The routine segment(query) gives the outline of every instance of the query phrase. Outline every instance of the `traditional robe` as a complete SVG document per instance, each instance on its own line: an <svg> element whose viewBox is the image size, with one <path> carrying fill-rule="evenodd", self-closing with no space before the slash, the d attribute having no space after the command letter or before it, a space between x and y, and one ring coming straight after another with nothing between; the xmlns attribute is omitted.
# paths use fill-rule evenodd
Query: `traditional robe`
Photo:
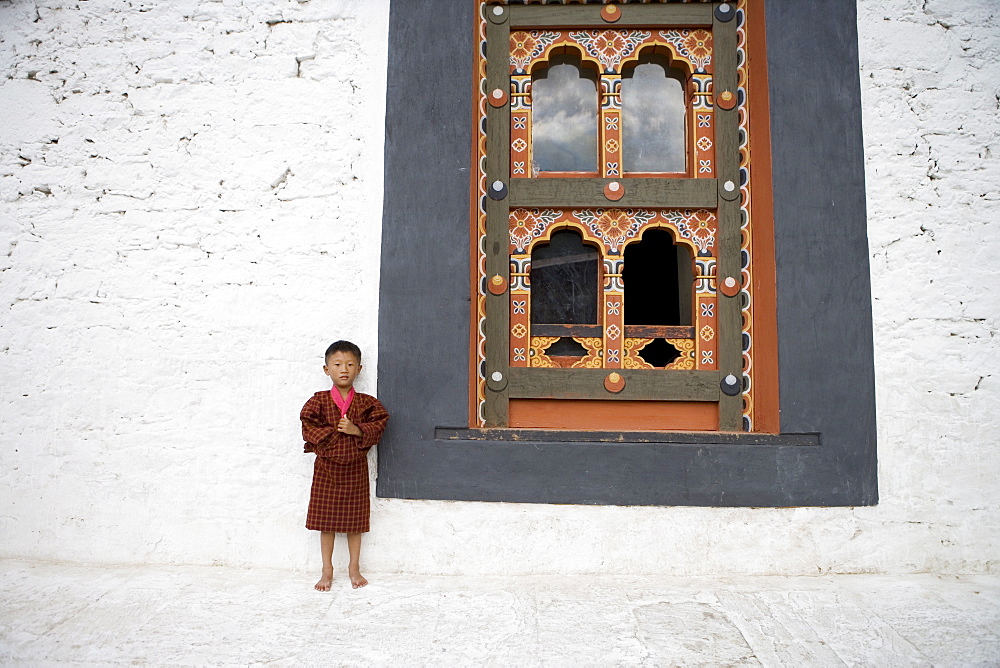
<svg viewBox="0 0 1000 668"><path fill-rule="evenodd" d="M305 452L314 452L316 456L306 527L312 530L348 533L369 532L370 503L367 453L381 438L389 416L382 404L375 397L357 392L347 410L347 416L362 432L361 437L337 432L336 428L342 416L329 391L316 392L306 403L300 413Z"/></svg>

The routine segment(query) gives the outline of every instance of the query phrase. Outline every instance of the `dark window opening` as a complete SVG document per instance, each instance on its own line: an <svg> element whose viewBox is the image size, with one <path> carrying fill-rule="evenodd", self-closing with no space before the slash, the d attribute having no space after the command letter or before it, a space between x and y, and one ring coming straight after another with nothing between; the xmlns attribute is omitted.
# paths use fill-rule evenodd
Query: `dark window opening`
<svg viewBox="0 0 1000 668"><path fill-rule="evenodd" d="M580 234L571 230L553 232L550 243L537 246L532 250L530 276L531 295L530 320L532 324L598 324L598 268L599 254L596 248L584 244Z"/></svg>
<svg viewBox="0 0 1000 668"><path fill-rule="evenodd" d="M683 244L675 245L669 230L653 229L645 232L640 242L631 244L625 248L622 280L624 285L624 317L626 325L676 326L693 324L692 315L693 258L689 249Z"/></svg>
<svg viewBox="0 0 1000 668"><path fill-rule="evenodd" d="M586 356L587 352L586 348L574 339L570 337L561 337L546 349L545 354L550 357L556 356L561 357L571 357L580 358Z"/></svg>
<svg viewBox="0 0 1000 668"><path fill-rule="evenodd" d="M648 344L639 352L639 356L650 365L660 368L665 367L680 357L681 353L676 347L661 338L657 338Z"/></svg>

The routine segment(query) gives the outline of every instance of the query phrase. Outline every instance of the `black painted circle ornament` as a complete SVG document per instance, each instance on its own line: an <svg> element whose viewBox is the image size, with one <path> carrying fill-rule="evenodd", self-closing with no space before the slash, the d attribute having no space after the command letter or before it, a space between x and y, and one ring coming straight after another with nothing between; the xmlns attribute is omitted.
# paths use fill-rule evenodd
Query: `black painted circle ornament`
<svg viewBox="0 0 1000 668"><path fill-rule="evenodd" d="M716 7L714 13L717 20L724 23L731 21L735 16L735 12L732 6L728 3L722 3Z"/></svg>
<svg viewBox="0 0 1000 668"><path fill-rule="evenodd" d="M739 394L741 390L739 380L734 374L729 374L724 377L720 383L720 387L723 393L729 396L735 396Z"/></svg>
<svg viewBox="0 0 1000 668"><path fill-rule="evenodd" d="M508 190L506 184L500 180L496 180L489 186L488 193L491 198L495 200L504 200L508 193Z"/></svg>

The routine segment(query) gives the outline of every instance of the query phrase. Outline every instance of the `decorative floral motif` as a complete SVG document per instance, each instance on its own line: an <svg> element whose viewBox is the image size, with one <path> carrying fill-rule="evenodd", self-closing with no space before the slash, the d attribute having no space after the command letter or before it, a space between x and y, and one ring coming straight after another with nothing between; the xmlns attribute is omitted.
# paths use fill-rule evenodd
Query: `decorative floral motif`
<svg viewBox="0 0 1000 668"><path fill-rule="evenodd" d="M614 340L618 338L621 332L617 325L613 324L606 330L607 335L610 340Z"/></svg>
<svg viewBox="0 0 1000 668"><path fill-rule="evenodd" d="M714 363L713 355L714 351L710 350L703 350L702 353L702 357L701 364L706 365L710 365Z"/></svg>
<svg viewBox="0 0 1000 668"><path fill-rule="evenodd" d="M527 328L521 323L517 323L511 330L511 334L516 338L520 339L525 337L527 333Z"/></svg>
<svg viewBox="0 0 1000 668"><path fill-rule="evenodd" d="M612 114L605 117L605 126L607 131L617 130L619 125L619 118L617 114Z"/></svg>
<svg viewBox="0 0 1000 668"><path fill-rule="evenodd" d="M573 211L573 215L588 227L593 234L604 242L611 254L617 254L627 239L635 237L641 227L655 216L655 212L651 211L627 209L623 210L613 210L598 209Z"/></svg>
<svg viewBox="0 0 1000 668"><path fill-rule="evenodd" d="M700 331L701 338L705 341L709 341L714 338L715 332L713 328L709 325L705 325Z"/></svg>
<svg viewBox="0 0 1000 668"><path fill-rule="evenodd" d="M678 55L690 61L695 67L697 72L705 72L712 59L712 36L710 32L705 30L666 30L659 33L662 38L676 48Z"/></svg>
<svg viewBox="0 0 1000 668"><path fill-rule="evenodd" d="M517 73L525 73L528 64L533 59L541 55L547 47L556 41L560 36L559 32L534 30L532 31L518 31L510 33L510 60Z"/></svg>
<svg viewBox="0 0 1000 668"><path fill-rule="evenodd" d="M608 314L613 315L620 315L620 301L607 301L607 310Z"/></svg>
<svg viewBox="0 0 1000 668"><path fill-rule="evenodd" d="M702 254L708 254L710 248L714 247L714 239L716 227L716 216L708 210L685 210L682 216L678 216L673 220L681 237L690 240Z"/></svg>
<svg viewBox="0 0 1000 668"><path fill-rule="evenodd" d="M524 151L527 147L527 143L522 138L518 137L512 142L511 146L512 150L519 153Z"/></svg>
<svg viewBox="0 0 1000 668"><path fill-rule="evenodd" d="M603 66L606 73L616 73L622 60L630 56L640 44L650 36L651 32L637 31L592 30L583 32L572 32L568 35L586 50L590 56L597 59Z"/></svg>
<svg viewBox="0 0 1000 668"><path fill-rule="evenodd" d="M532 240L542 235L548 225L555 221L559 215L559 211L548 209L544 210L536 209L531 210L519 208L510 211L510 232L511 244L515 249L517 253L525 253Z"/></svg>
<svg viewBox="0 0 1000 668"><path fill-rule="evenodd" d="M526 314L526 300L512 300L512 306L514 314Z"/></svg>
<svg viewBox="0 0 1000 668"><path fill-rule="evenodd" d="M512 116L512 120L514 129L526 129L527 116Z"/></svg>
<svg viewBox="0 0 1000 668"><path fill-rule="evenodd" d="M712 166L710 158L709 160L699 160L699 173L710 173L712 170Z"/></svg>
<svg viewBox="0 0 1000 668"><path fill-rule="evenodd" d="M605 148L608 153L614 153L618 151L620 147L619 142L612 138L612 139L607 140L606 145L605 143Z"/></svg>
<svg viewBox="0 0 1000 668"><path fill-rule="evenodd" d="M708 302L701 302L701 317L714 317L714 308L715 304Z"/></svg>
<svg viewBox="0 0 1000 668"><path fill-rule="evenodd" d="M619 351L617 348L611 349L609 348L607 351L607 361L610 363L619 363Z"/></svg>
<svg viewBox="0 0 1000 668"><path fill-rule="evenodd" d="M516 346L513 350L514 353L513 358L514 362L521 361L525 361L525 353L526 349L522 347L523 348L516 348Z"/></svg>
<svg viewBox="0 0 1000 668"><path fill-rule="evenodd" d="M705 151L709 150L713 145L711 140L707 137L703 136L697 141L697 145L700 150Z"/></svg>
<svg viewBox="0 0 1000 668"><path fill-rule="evenodd" d="M711 114L698 114L697 117L698 123L698 127L706 128L711 127L711 122L712 118Z"/></svg>
<svg viewBox="0 0 1000 668"><path fill-rule="evenodd" d="M525 174L525 167L526 161L514 161L513 165L512 174Z"/></svg>

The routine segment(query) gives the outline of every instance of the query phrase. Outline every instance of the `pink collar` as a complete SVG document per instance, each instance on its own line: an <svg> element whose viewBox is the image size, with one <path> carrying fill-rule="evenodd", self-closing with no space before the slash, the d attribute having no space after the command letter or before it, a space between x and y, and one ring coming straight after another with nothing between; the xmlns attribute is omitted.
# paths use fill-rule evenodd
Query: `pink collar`
<svg viewBox="0 0 1000 668"><path fill-rule="evenodd" d="M330 390L331 397L335 404L340 410L342 416L346 416L348 410L355 396L355 391L352 386L347 397L343 398L338 388L335 386Z"/></svg>

